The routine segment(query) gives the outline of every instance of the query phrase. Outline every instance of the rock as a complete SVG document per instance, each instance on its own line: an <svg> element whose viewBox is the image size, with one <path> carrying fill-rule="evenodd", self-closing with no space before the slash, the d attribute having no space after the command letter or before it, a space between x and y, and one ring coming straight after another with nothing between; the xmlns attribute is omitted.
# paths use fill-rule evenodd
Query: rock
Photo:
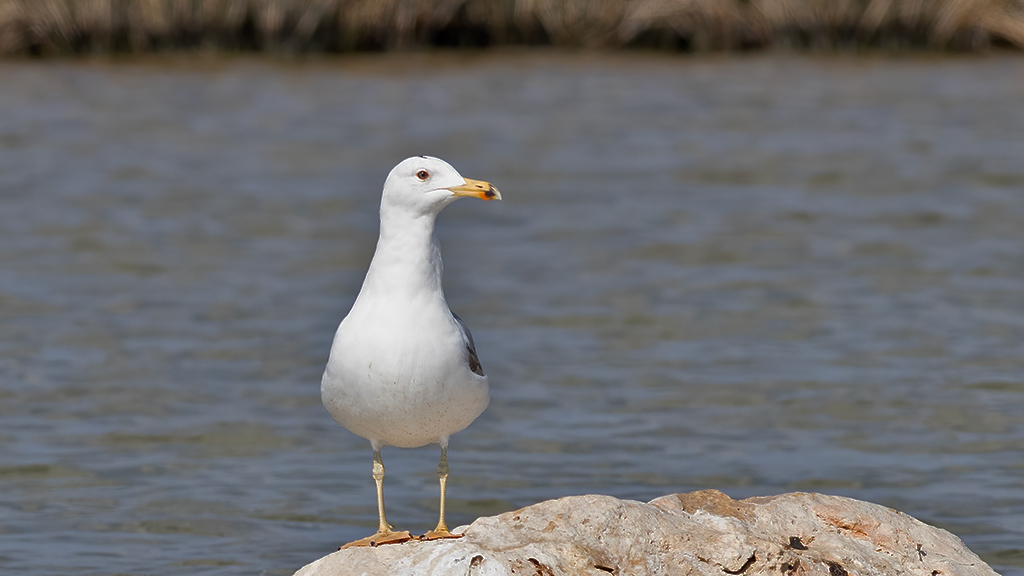
<svg viewBox="0 0 1024 576"><path fill-rule="evenodd" d="M299 570L295 576L427 576L511 576L704 575L847 576L937 576L998 575L952 534L885 507L848 498L809 493L795 493L735 501L719 491L707 490L661 497L647 504L598 495L574 496L544 502L496 516L480 518L465 529L465 537L456 540L416 541L370 548L352 548L335 552Z"/></svg>

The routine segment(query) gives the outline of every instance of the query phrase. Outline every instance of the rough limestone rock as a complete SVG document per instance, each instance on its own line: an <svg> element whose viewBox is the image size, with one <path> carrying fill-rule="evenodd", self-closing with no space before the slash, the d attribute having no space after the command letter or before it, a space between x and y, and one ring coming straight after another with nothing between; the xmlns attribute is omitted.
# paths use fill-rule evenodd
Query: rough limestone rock
<svg viewBox="0 0 1024 576"><path fill-rule="evenodd" d="M837 576L991 576L997 574L955 536L892 509L852 499L811 493L795 493L735 501L715 489L661 497L646 504L598 495L575 496L544 502L498 516L480 518L464 529L465 538L340 550L302 568L295 576L430 575L443 576L608 576L732 575Z"/></svg>

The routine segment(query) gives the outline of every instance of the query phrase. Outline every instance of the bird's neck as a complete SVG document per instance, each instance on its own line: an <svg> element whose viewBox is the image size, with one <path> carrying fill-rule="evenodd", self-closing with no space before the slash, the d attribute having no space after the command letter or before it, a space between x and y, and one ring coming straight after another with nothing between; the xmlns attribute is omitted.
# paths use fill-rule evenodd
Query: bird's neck
<svg viewBox="0 0 1024 576"><path fill-rule="evenodd" d="M434 226L436 215L386 215L382 214L380 235L374 256L365 280L363 290L371 288L375 294L393 297L406 297L412 294L442 294L442 264L439 246L434 235Z"/></svg>

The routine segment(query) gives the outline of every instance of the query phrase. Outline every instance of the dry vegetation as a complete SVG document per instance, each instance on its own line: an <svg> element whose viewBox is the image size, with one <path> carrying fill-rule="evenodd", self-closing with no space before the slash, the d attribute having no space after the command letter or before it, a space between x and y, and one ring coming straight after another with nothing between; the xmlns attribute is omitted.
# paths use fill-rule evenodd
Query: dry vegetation
<svg viewBox="0 0 1024 576"><path fill-rule="evenodd" d="M303 52L398 49L419 46L486 46L516 44L544 44L575 47L650 47L677 50L734 50L777 46L828 50L865 47L982 50L994 45L1024 48L1024 0L436 0L56 0L0 0L0 54L45 54L83 52L141 52L172 49L266 50Z"/></svg>

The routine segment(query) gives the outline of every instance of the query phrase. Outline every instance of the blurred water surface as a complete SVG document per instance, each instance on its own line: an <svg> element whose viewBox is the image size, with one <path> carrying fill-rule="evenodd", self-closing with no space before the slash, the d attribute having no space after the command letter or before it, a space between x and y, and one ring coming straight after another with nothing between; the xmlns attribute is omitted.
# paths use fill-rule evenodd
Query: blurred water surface
<svg viewBox="0 0 1024 576"><path fill-rule="evenodd" d="M179 59L114 62L5 62L0 68L0 571L24 575L286 574L376 527L369 445L334 423L319 402L319 380L334 330L355 297L375 243L380 186L388 170L406 155L431 154L447 159L466 176L493 181L507 198L504 203L458 202L439 218L450 304L471 326L492 385L492 406L473 426L453 438L450 525L559 496L594 492L643 500L674 492L717 487L735 498L800 490L845 495L894 507L953 531L1004 574L1024 574L1024 60L1004 57L904 59L776 56L697 58L529 53L396 55L301 61ZM435 522L437 449L384 451L389 517L395 525L422 533Z"/></svg>

